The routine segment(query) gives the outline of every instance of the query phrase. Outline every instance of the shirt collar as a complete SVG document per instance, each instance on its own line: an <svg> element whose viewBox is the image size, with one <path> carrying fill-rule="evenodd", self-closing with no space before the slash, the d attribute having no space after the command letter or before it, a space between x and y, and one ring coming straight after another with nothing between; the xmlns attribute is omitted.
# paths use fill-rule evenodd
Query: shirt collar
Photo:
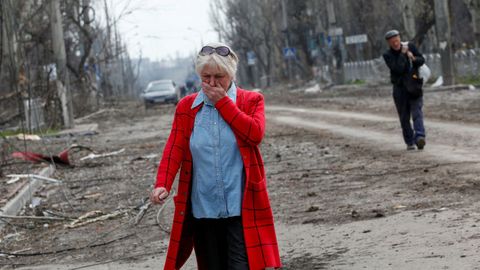
<svg viewBox="0 0 480 270"><path fill-rule="evenodd" d="M198 94L193 103L191 107L192 109L196 107L202 103L204 103L207 105L213 106L212 103L204 93L202 88ZM234 102L236 102L237 89L236 84L232 81L231 85L228 91L227 92L227 96Z"/></svg>

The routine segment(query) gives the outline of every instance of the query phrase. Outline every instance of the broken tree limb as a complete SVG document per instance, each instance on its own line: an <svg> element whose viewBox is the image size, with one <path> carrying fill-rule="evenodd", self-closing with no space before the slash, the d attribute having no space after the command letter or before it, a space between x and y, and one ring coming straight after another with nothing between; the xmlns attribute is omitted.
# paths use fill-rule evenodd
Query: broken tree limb
<svg viewBox="0 0 480 270"><path fill-rule="evenodd" d="M120 149L120 150L108 153L100 154L96 154L92 153L87 156L84 157L80 159L81 161L89 159L93 159L97 158L106 157L117 155L124 152L125 150L125 148Z"/></svg>
<svg viewBox="0 0 480 270"><path fill-rule="evenodd" d="M79 217L70 216L66 215L63 213L56 212L51 210L47 210L47 209L43 211L45 213L49 215L50 216L54 216L62 218L69 220L73 220Z"/></svg>
<svg viewBox="0 0 480 270"><path fill-rule="evenodd" d="M0 219L7 219L20 220L24 219L33 220L52 220L61 221L65 220L65 218L59 217L55 217L37 216L20 216L4 215L0 215Z"/></svg>
<svg viewBox="0 0 480 270"><path fill-rule="evenodd" d="M62 182L63 181L59 180L43 176L34 174L11 174L6 176L8 177L17 178L15 177L22 178L31 178L39 180L41 180L58 184L61 184Z"/></svg>
<svg viewBox="0 0 480 270"><path fill-rule="evenodd" d="M70 229L79 227L92 223L100 221L102 221L114 218L127 213L129 211L125 210L117 210L109 214L103 214L103 212L99 211L95 211L89 212L86 214L80 217L69 224L64 226L67 228L71 228Z"/></svg>
<svg viewBox="0 0 480 270"><path fill-rule="evenodd" d="M10 176L12 179L9 180L5 183L8 184L12 184L17 182L22 178L18 177L14 177ZM8 175L7 177L9 177Z"/></svg>

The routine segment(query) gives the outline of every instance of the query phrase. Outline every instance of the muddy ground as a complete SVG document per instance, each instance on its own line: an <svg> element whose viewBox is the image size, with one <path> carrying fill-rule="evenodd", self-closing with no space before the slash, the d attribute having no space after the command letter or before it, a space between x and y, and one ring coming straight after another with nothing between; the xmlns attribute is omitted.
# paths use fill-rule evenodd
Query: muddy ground
<svg viewBox="0 0 480 270"><path fill-rule="evenodd" d="M405 152L389 88L376 86L350 86L333 88L314 94L306 94L300 89L292 90L279 88L266 90L267 112L267 132L261 147L266 166L270 197L275 217L284 269L442 269L479 269L480 213L478 209L480 198L480 91L462 90L428 90L425 95L425 112L428 135L426 151ZM168 135L174 106L162 106L146 111L139 104L126 103L87 119L83 123L99 123L99 135L48 137L39 142L28 142L28 150L56 153L73 143L88 146L101 153L126 149L122 153L109 157L80 161L89 152L79 152L72 155L74 168L58 168L53 177L64 181L63 185L46 184L34 196L41 198L41 204L33 209L26 207L22 215L45 214L68 218L64 221L9 220L0 237L0 269L125 269L162 268L173 209L171 201L156 220L160 207L150 207L142 220L135 225L135 219L153 183L161 151ZM102 211L96 215L115 213L114 217L75 228L66 227L72 220L92 211ZM8 160L4 174L31 172L42 166ZM12 140L8 144L11 149L22 149L23 143ZM196 269L192 259L184 269Z"/></svg>

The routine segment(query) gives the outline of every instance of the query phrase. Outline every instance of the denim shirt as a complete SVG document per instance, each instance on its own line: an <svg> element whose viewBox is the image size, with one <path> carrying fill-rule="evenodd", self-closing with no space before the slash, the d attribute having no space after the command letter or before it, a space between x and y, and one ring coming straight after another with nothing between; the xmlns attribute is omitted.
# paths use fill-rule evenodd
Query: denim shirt
<svg viewBox="0 0 480 270"><path fill-rule="evenodd" d="M194 128L190 140L190 148L192 155L193 164L192 185L192 192L191 199L193 216L196 218L225 218L229 217L240 216L244 185L244 172L243 161L233 132L228 124L227 124L202 90L198 95L192 104L192 108L198 107L203 101L204 104L195 116ZM233 82L227 93L228 97L236 103L236 86Z"/></svg>

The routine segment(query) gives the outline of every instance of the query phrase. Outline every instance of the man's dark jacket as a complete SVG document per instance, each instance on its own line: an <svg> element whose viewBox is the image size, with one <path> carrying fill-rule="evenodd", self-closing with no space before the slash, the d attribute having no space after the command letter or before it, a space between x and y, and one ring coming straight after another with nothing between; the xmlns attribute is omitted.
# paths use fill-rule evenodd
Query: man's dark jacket
<svg viewBox="0 0 480 270"><path fill-rule="evenodd" d="M410 69L410 63L407 54L401 53L401 49L397 51L391 48L382 55L385 61L390 70L391 83L396 86L404 86L404 80L409 73ZM409 49L415 57L414 62L412 60L413 68L417 68L424 64L425 60L421 53L417 49L413 44L409 42L408 47Z"/></svg>

